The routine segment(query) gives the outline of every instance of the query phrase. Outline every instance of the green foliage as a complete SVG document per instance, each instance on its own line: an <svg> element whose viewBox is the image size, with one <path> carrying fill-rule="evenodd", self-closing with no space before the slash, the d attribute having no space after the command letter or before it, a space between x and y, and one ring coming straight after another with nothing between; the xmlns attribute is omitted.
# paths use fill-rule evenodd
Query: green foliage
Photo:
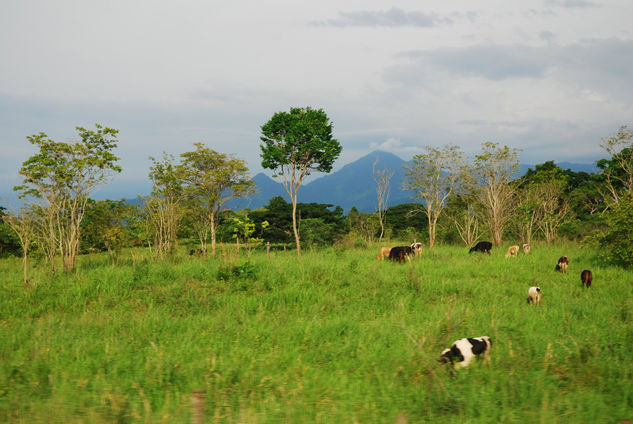
<svg viewBox="0 0 633 424"><path fill-rule="evenodd" d="M310 174L312 170L324 172L330 172L334 162L341 152L342 148L338 141L332 137L332 125L322 108L317 110L308 108L291 108L289 112L278 112L262 127L261 146L262 168L274 170L277 175L283 175L283 184L290 197L293 206L292 215L292 229L295 240L298 258L300 254L300 239L297 221L296 208L298 201L298 191L302 184L304 177Z"/></svg>
<svg viewBox="0 0 633 424"><path fill-rule="evenodd" d="M307 203L298 203L297 209L300 231L302 231L310 238L309 243L322 244L331 244L338 238L345 234L347 229L343 209L329 204ZM249 215L252 219L263 239L272 243L288 243L292 241L292 205L279 196L270 199L268 205L261 209L250 211ZM267 222L268 226L265 232L261 231L262 222ZM319 233L316 227L320 227L323 232ZM306 228L305 221L309 220Z"/></svg>
<svg viewBox="0 0 633 424"><path fill-rule="evenodd" d="M107 199L98 201L88 200L81 226L83 236L81 246L82 252L111 250L118 251L125 247L137 246L141 244L140 231L141 212L138 205L130 205L124 200L113 200Z"/></svg>
<svg viewBox="0 0 633 424"><path fill-rule="evenodd" d="M262 167L267 169L284 171L284 167L289 166L304 170L301 176L308 175L312 169L323 172L330 172L334 162L339 155L342 149L338 141L332 138L332 124L323 109L301 108L294 107L288 112L278 112L265 124L261 128L262 133L260 146L262 153Z"/></svg>
<svg viewBox="0 0 633 424"><path fill-rule="evenodd" d="M392 229L393 237L403 239L409 239L411 234L410 228L415 228L414 232L418 240L424 240L427 233L428 221L424 213L420 208L420 205L416 203L406 203L387 208L386 218L388 228Z"/></svg>
<svg viewBox="0 0 633 424"><path fill-rule="evenodd" d="M6 257L12 255L19 256L21 253L21 249L19 240L16 234L7 223L3 219L6 214L5 212L6 208L0 206L0 258Z"/></svg>
<svg viewBox="0 0 633 424"><path fill-rule="evenodd" d="M217 275L217 279L221 281L229 281L233 279L241 280L239 279L251 280L257 277L257 268L248 260L238 265L234 265L222 266L218 269ZM246 290L247 286L242 286L242 289Z"/></svg>
<svg viewBox="0 0 633 424"><path fill-rule="evenodd" d="M50 198L87 196L88 192L97 185L103 183L109 175L108 171L121 172L121 167L115 163L120 159L111 152L117 145L117 138L118 130L109 128L96 124L96 130L88 130L82 127L76 127L81 141L73 143L56 142L52 140L43 132L27 137L28 141L40 150L24 162L19 172L24 178L24 184L13 188L20 193L20 197L30 196L36 198Z"/></svg>
<svg viewBox="0 0 633 424"><path fill-rule="evenodd" d="M633 267L633 244L632 240L633 220L633 194L626 194L621 197L619 202L611 207L606 213L607 229L599 238L601 248L601 256L610 262L618 264L628 268Z"/></svg>

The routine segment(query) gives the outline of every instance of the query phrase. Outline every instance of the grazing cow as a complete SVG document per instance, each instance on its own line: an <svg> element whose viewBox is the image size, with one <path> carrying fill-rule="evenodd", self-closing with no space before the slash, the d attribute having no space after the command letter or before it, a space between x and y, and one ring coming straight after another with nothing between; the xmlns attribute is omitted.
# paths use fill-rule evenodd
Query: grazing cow
<svg viewBox="0 0 633 424"><path fill-rule="evenodd" d="M584 287L588 288L591 286L592 282L592 272L589 270L583 270L581 274L581 278L582 284Z"/></svg>
<svg viewBox="0 0 633 424"><path fill-rule="evenodd" d="M410 262L411 260L411 256L413 253L413 249L409 246L400 246L391 248L389 255L389 260L396 260L401 263L406 259Z"/></svg>
<svg viewBox="0 0 633 424"><path fill-rule="evenodd" d="M469 253L476 252L486 253L491 254L492 244L491 242L484 241L480 241L482 242L479 242L473 247L469 250Z"/></svg>
<svg viewBox="0 0 633 424"><path fill-rule="evenodd" d="M389 257L389 254L392 248L390 247L382 247L379 252L379 253L376 258L376 260L382 260Z"/></svg>
<svg viewBox="0 0 633 424"><path fill-rule="evenodd" d="M189 253L190 256L197 255L195 256L200 256L206 254L206 249L191 249Z"/></svg>
<svg viewBox="0 0 633 424"><path fill-rule="evenodd" d="M528 296L527 301L528 305L529 303L540 306L541 302L541 289L538 287L530 287L528 291Z"/></svg>
<svg viewBox="0 0 633 424"><path fill-rule="evenodd" d="M555 270L560 271L567 274L567 270L569 265L569 259L565 256L561 256L563 257L560 257L557 264L555 268Z"/></svg>
<svg viewBox="0 0 633 424"><path fill-rule="evenodd" d="M456 369L466 367L475 356L484 354L484 360L489 363L490 359L490 351L492 344L490 337L486 336L470 338L465 338L455 341L451 348L443 350L440 357L438 360L441 364L452 363Z"/></svg>
<svg viewBox="0 0 633 424"><path fill-rule="evenodd" d="M511 256L515 256L514 257L518 256L519 248L519 246L518 245L514 245L509 247L505 255L506 259L507 258Z"/></svg>
<svg viewBox="0 0 633 424"><path fill-rule="evenodd" d="M524 254L526 254L530 253L531 247L530 249L530 245L526 243L527 244L523 244L522 247Z"/></svg>

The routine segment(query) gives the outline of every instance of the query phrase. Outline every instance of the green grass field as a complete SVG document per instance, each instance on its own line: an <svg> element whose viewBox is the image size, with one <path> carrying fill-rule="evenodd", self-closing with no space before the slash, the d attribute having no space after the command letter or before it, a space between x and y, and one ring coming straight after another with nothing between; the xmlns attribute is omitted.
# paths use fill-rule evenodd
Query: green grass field
<svg viewBox="0 0 633 424"><path fill-rule="evenodd" d="M43 262L31 270L31 289L24 291L19 258L0 260L0 422L19 423L128 422L165 423L192 422L191 392L204 390L204 422L237 423L412 423L416 422L617 423L633 419L633 277L632 272L602 264L591 249L569 245L555 247L534 247L530 255L504 259L505 248L493 249L493 255L468 254L468 248L443 246L425 252L410 265L375 261L377 249L340 249L306 250L300 263L291 251L266 256L264 252L243 253L239 261L200 259L181 256L160 263L146 259L144 251L127 252L119 267L111 267L106 255L81 256L77 273L50 277ZM490 366L477 360L468 368L454 372L436 362L440 352L458 338L488 335L493 341ZM529 286L539 284L543 293L542 307L528 306L526 300ZM571 258L568 276L554 271L555 261L564 254ZM580 286L580 271L592 269L594 284L588 291Z"/></svg>

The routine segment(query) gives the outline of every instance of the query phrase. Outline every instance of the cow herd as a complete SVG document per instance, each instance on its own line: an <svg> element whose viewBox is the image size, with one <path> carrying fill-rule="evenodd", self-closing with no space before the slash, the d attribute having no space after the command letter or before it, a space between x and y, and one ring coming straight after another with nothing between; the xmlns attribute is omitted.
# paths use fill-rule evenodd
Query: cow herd
<svg viewBox="0 0 633 424"><path fill-rule="evenodd" d="M378 260L382 260L386 258L395 261L402 263L406 260L410 262L413 255L420 255L422 252L422 243L415 242L408 246L384 247L383 246L380 250L376 258Z"/></svg>
<svg viewBox="0 0 633 424"><path fill-rule="evenodd" d="M481 336L472 338L465 338L455 341L451 347L442 351L438 362L442 364L450 363L456 368L462 368L467 366L473 358L483 355L484 361L489 362L492 342L489 336ZM412 255L422 255L422 243L413 242L410 246L382 247L375 259L379 260L388 259L402 263L407 259L410 263ZM528 289L527 303L537 306L541 305L542 293L540 287L534 286ZM469 253L477 252L491 255L492 243L487 241L482 241L470 248ZM591 286L593 277L591 270L583 270L581 274L581 282L583 287L587 288ZM569 257L561 256L558 261L555 270L567 274L569 263ZM509 247L505 254L506 258L518 256L520 248L517 244ZM529 254L531 249L529 244L523 244L521 248L524 254Z"/></svg>

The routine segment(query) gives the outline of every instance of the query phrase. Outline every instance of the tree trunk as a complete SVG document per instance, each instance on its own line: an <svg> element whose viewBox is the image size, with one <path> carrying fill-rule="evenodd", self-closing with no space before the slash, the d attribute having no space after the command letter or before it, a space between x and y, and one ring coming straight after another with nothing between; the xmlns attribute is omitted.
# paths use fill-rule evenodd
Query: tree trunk
<svg viewBox="0 0 633 424"><path fill-rule="evenodd" d="M300 252L301 248L300 247L300 240L297 227L296 214L296 209L297 203L296 192L295 195L291 200L292 200L292 210L293 226L293 230L295 238L296 244L297 256L299 259L301 255Z"/></svg>
<svg viewBox="0 0 633 424"><path fill-rule="evenodd" d="M215 214L211 214L211 245L212 255L215 259L216 255L216 229L215 218Z"/></svg>
<svg viewBox="0 0 633 424"><path fill-rule="evenodd" d="M433 249L435 244L436 238L436 231L437 221L438 217L434 217L433 219L429 216L428 222L429 228L429 249Z"/></svg>
<svg viewBox="0 0 633 424"><path fill-rule="evenodd" d="M28 289L27 269L27 262L28 248L24 249L22 250L24 250L23 257L23 273L24 283L25 289Z"/></svg>

